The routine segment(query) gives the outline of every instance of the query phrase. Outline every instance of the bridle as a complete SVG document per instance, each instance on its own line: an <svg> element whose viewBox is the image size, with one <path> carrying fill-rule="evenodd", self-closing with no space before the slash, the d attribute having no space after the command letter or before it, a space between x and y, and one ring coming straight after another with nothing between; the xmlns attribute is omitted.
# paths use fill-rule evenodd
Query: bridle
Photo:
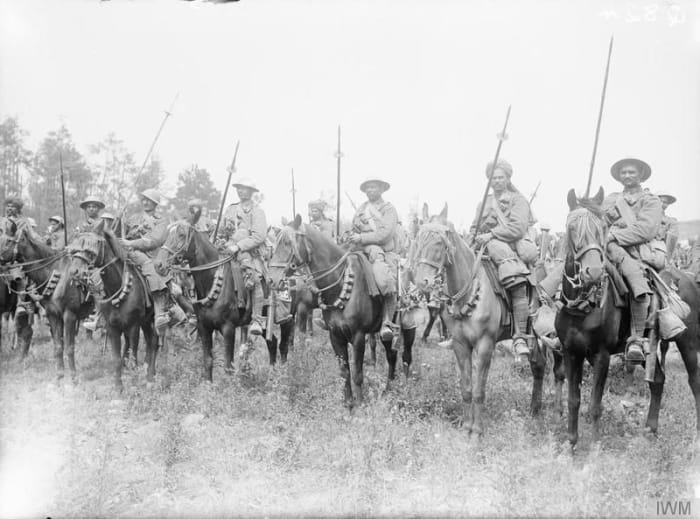
<svg viewBox="0 0 700 519"><path fill-rule="evenodd" d="M166 261L166 266L170 266L174 264L178 264L182 262L184 252L190 247L192 238L195 231L194 227L189 222L183 221L172 223L168 228L168 238L173 237L173 232L179 229L181 225L186 226L187 232L181 244L175 244L179 246L174 250L164 244L160 247L168 253Z"/></svg>

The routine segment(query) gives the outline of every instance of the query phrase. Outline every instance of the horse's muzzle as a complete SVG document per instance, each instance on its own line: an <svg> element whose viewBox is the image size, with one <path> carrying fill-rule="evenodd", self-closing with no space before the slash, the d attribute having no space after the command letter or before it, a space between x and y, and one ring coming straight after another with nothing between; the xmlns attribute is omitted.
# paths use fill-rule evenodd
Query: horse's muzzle
<svg viewBox="0 0 700 519"><path fill-rule="evenodd" d="M581 276L584 284L589 285L595 283L599 281L603 274L603 267L596 265L594 266L587 266L582 268L581 272Z"/></svg>

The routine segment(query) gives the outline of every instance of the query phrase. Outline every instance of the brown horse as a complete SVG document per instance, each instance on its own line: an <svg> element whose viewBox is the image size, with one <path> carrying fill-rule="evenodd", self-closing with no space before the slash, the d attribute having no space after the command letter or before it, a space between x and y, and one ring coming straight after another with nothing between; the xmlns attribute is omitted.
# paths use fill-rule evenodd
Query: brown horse
<svg viewBox="0 0 700 519"><path fill-rule="evenodd" d="M218 250L209 240L205 233L198 232L194 227L201 213L197 212L171 225L168 230L168 235L156 258L155 265L157 270L162 273L169 269L182 270L192 274L198 299L192 302L197 318L197 329L201 341L204 365L203 375L206 380L212 381L213 361L212 353L213 345L213 333L216 329L221 333L224 341L225 363L224 368L226 373L232 374L235 342L235 328L250 324L252 313L252 292L244 289L245 297L243 301L239 296L232 272L233 257L229 256L221 258ZM270 364L275 364L277 355L277 337L273 336L271 340L267 341ZM287 351L280 348L282 361L286 361ZM180 267L175 264L185 260L190 267Z"/></svg>
<svg viewBox="0 0 700 519"><path fill-rule="evenodd" d="M453 347L460 370L461 393L464 406L464 424L470 433L483 434L483 414L486 382L496 341L510 338L510 327L501 326L503 312L507 311L492 288L486 272L477 260L477 254L471 250L447 220L447 204L438 216L428 217L428 205L424 205L424 223L420 228L410 261L419 288L426 290L444 275L449 303L442 315L452 335ZM540 412L542 404L542 391L546 357L543 345L537 344L530 359L530 366L534 377L530 411L534 416ZM476 353L476 365L475 380L472 379L473 353Z"/></svg>
<svg viewBox="0 0 700 519"><path fill-rule="evenodd" d="M568 436L572 449L578 441L578 421L583 364L587 359L593 367L593 383L590 410L595 441L600 439L601 403L611 355L624 353L630 326L630 308L617 305L608 270L604 252L606 232L600 208L604 195L602 188L593 198L577 199L573 188L567 198L570 210L567 220L567 253L562 281L563 307L557 314L556 329L562 343L568 383ZM700 434L700 374L697 363L697 353L700 346L700 289L689 276L673 267L661 273L668 284L673 278L679 289L678 294L690 306L690 313L684 321L687 329L674 340L687 370L689 384L695 400L696 416L696 432ZM649 384L651 394L646 426L650 432L656 433L665 377L663 369L656 369L654 379ZM660 340L661 368L669 346L668 341ZM696 448L700 448L700 435L696 439Z"/></svg>
<svg viewBox="0 0 700 519"><path fill-rule="evenodd" d="M20 267L36 288L34 292L40 303L45 310L49 323L53 342L57 373L59 379L64 376L64 351L72 379L76 377L75 356L75 341L78 320L86 318L94 307L93 299L66 275L70 260L67 252L55 250L38 241L25 223L16 226L13 222L6 233L0 237L0 263L13 263L15 267ZM29 346L28 340L23 343L22 357L26 357Z"/></svg>
<svg viewBox="0 0 700 519"><path fill-rule="evenodd" d="M78 282L82 282L99 273L104 288L105 298L95 302L105 321L107 338L111 346L115 389L120 391L124 388L121 377L123 362L122 345L121 340L123 335L125 340L124 353L132 348L136 357L139 339L139 331L143 332L146 345L147 382L151 384L154 380L159 341L154 329L154 310L148 289L134 266L127 259L127 253L113 233L105 227L105 222L101 221L91 232L82 233L76 236L68 247L72 257L69 273Z"/></svg>
<svg viewBox="0 0 700 519"><path fill-rule="evenodd" d="M358 403L362 402L363 366L366 334L379 332L383 316L383 298L371 296L367 274L369 263L360 252L344 251L330 238L322 234L309 225L302 224L299 214L292 223L282 229L277 241L274 254L275 262L287 264L289 271L308 266L310 272L310 281L319 293L319 302L335 354L339 358L341 373L345 381L344 400L350 407L353 403L353 394ZM404 373L408 375L415 329L402 329ZM396 374L397 353L392 347L392 341L383 341L388 366L387 390ZM349 363L348 342L353 344L353 360L352 377Z"/></svg>

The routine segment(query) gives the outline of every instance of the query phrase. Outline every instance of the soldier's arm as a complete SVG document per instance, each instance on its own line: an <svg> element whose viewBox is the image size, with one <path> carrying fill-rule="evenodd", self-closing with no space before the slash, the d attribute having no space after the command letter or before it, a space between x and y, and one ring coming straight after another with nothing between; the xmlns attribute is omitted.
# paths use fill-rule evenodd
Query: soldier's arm
<svg viewBox="0 0 700 519"><path fill-rule="evenodd" d="M154 226L151 231L142 237L135 240L131 240L129 244L133 249L145 252L154 250L162 246L165 242L167 238L167 223L162 219L159 221L154 223Z"/></svg>
<svg viewBox="0 0 700 519"><path fill-rule="evenodd" d="M614 238L622 247L636 245L648 242L655 238L662 219L662 210L661 203L658 197L650 195L643 198L640 202L642 204L639 212L634 222L624 228L614 228L609 232L609 236Z"/></svg>
<svg viewBox="0 0 700 519"><path fill-rule="evenodd" d="M241 251L248 251L256 248L265 243L267 232L267 225L265 215L261 208L255 207L252 212L252 223L248 238L243 239L237 243L238 246Z"/></svg>
<svg viewBox="0 0 700 519"><path fill-rule="evenodd" d="M393 206L389 205L386 209L381 219L377 221L376 230L368 232L363 232L360 234L361 238L362 245L379 244L386 242L394 234L398 221L398 216L396 210Z"/></svg>
<svg viewBox="0 0 700 519"><path fill-rule="evenodd" d="M523 238L527 232L530 212L528 203L524 196L513 196L510 214L505 224L499 224L494 227L491 232L495 238L507 242L515 242Z"/></svg>

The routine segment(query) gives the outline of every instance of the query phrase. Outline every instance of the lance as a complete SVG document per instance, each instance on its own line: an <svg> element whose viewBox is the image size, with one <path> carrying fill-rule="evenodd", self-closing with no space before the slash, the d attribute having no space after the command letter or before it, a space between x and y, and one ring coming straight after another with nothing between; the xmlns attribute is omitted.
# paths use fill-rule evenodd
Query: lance
<svg viewBox="0 0 700 519"><path fill-rule="evenodd" d="M350 195L349 195L347 191L345 191L345 194L354 210L357 211L357 207Z"/></svg>
<svg viewBox="0 0 700 519"><path fill-rule="evenodd" d="M486 202L492 181L492 177L496 167L500 153L501 148L503 141L507 139L506 131L511 109L511 106L509 105L507 112L505 121L502 132L497 135L498 142L494 158L490 168L487 184L484 192L476 221L476 225L474 235L472 239L472 245L477 234L478 234L485 207Z"/></svg>
<svg viewBox="0 0 700 519"><path fill-rule="evenodd" d="M335 156L337 159L337 194L336 198L337 202L336 215L336 236L340 236L340 223L341 191L341 159L343 155L341 151L341 128L339 124L338 129L338 143L337 150Z"/></svg>
<svg viewBox="0 0 700 519"><path fill-rule="evenodd" d="M171 104L169 109L165 111L164 117L160 125L142 164L134 180L134 186L138 186L138 183L145 169L147 163L158 139L168 119L171 115L176 101L179 96L179 91L175 96ZM121 224L122 237L125 237L125 232L123 218L129 201L129 197L127 197L124 206L120 212L117 219L114 222L115 225L118 220Z"/></svg>
<svg viewBox="0 0 700 519"><path fill-rule="evenodd" d="M235 149L234 154L231 165L229 168L229 172L226 184L220 205L215 228L213 234L210 238L212 242L214 242L218 233L224 208L227 195L231 182L231 178L235 170L235 166L238 152L239 148L240 140L238 140Z"/></svg>
<svg viewBox="0 0 700 519"><path fill-rule="evenodd" d="M598 117L596 128L593 150L585 194L585 199L589 196L592 179L599 136L604 104L609 73L610 63L613 44L613 36L611 36L610 41L605 72Z"/></svg>
<svg viewBox="0 0 700 519"><path fill-rule="evenodd" d="M294 171L292 167L291 172L291 181L292 189L291 187L292 199L292 205L293 209L292 218L293 220L296 216L296 205L295 198L296 190L295 188Z"/></svg>
<svg viewBox="0 0 700 519"><path fill-rule="evenodd" d="M68 243L68 238L67 229L68 225L66 209L65 194L65 189L64 174L62 160L62 153L59 149L60 180L61 180L62 207L64 223L64 243L67 247Z"/></svg>
<svg viewBox="0 0 700 519"><path fill-rule="evenodd" d="M537 194L539 188L541 184L541 181L539 181L529 200L529 204L531 205L535 198Z"/></svg>

